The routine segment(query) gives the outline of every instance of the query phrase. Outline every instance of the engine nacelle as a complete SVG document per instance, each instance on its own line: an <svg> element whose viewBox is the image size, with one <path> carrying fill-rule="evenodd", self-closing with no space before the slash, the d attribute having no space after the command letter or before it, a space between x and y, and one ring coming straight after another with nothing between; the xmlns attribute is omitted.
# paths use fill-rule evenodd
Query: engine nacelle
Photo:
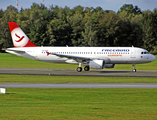
<svg viewBox="0 0 157 120"><path fill-rule="evenodd" d="M105 64L105 68L114 68L115 66L115 64Z"/></svg>
<svg viewBox="0 0 157 120"><path fill-rule="evenodd" d="M89 62L89 67L93 69L103 69L105 66L105 61L101 60L94 60Z"/></svg>

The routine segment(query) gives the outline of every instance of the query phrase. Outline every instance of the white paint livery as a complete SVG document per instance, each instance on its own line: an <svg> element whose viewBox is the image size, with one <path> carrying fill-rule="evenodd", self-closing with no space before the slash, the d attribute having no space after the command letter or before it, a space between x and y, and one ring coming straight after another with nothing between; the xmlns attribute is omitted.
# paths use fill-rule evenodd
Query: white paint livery
<svg viewBox="0 0 157 120"><path fill-rule="evenodd" d="M135 64L146 63L153 62L156 58L146 50L141 48L133 47L22 47L31 42L28 38L23 32L20 28L10 28L13 29L12 32L14 46L19 46L15 48L7 48L6 52L20 56L36 60L53 63L62 63L79 64L79 66L77 69L78 73L82 71L82 67L80 66L85 65L84 70L89 72L90 68L94 69L113 68L114 68L115 64L132 64L133 66L133 71L135 71L136 73ZM15 38L16 38L18 34L20 36L19 40L22 36L24 36L23 40L18 43L17 42ZM10 23L9 26L10 27L12 23ZM14 35L16 32L17 35ZM35 46L34 43L33 46Z"/></svg>

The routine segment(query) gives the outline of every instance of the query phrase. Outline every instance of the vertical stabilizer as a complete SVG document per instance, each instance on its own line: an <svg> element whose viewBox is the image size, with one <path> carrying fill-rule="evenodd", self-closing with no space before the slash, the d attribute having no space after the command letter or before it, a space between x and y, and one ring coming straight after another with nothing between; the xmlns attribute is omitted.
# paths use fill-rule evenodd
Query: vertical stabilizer
<svg viewBox="0 0 157 120"><path fill-rule="evenodd" d="M16 47L37 47L37 46L33 44L27 36L17 24L16 22L8 22L11 34L12 40L15 48Z"/></svg>

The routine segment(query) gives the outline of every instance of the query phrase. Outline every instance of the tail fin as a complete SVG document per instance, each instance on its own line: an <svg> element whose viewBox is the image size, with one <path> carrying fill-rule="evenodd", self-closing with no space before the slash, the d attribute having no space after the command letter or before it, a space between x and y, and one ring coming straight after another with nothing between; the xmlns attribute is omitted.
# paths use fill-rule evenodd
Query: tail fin
<svg viewBox="0 0 157 120"><path fill-rule="evenodd" d="M15 48L16 47L37 47L37 46L33 44L27 36L17 24L16 22L8 22L11 34L12 40Z"/></svg>

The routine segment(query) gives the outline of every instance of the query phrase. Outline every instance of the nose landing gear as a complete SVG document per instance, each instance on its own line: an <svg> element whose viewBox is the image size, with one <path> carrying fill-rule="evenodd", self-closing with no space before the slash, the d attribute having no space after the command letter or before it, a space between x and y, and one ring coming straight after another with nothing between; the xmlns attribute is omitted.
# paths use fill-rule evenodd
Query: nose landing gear
<svg viewBox="0 0 157 120"><path fill-rule="evenodd" d="M132 64L133 68L132 72L133 71L134 72L138 71L135 69L135 64Z"/></svg>

